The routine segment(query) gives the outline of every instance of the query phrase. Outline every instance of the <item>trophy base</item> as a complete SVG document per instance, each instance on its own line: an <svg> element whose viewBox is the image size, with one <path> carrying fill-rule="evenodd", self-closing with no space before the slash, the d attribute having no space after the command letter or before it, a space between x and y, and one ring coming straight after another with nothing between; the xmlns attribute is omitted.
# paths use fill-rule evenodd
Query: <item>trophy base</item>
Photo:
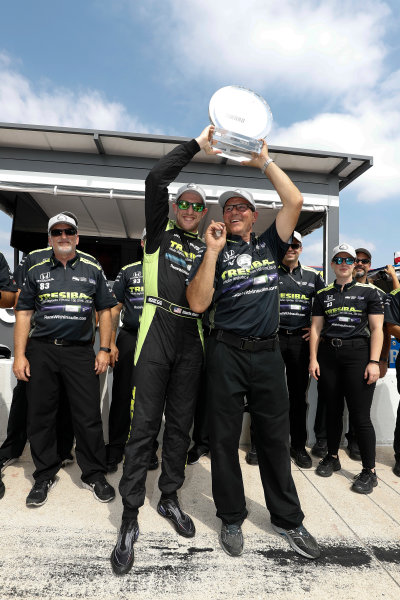
<svg viewBox="0 0 400 600"><path fill-rule="evenodd" d="M226 130L217 127L214 131L212 142L213 146L222 152L218 155L239 162L250 160L254 157L254 154L259 155L262 148L262 141Z"/></svg>

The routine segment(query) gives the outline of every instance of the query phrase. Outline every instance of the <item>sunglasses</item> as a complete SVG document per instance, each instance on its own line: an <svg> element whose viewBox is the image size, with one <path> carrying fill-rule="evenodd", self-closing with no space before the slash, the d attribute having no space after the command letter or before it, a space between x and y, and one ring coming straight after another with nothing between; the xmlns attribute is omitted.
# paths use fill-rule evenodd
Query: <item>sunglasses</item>
<svg viewBox="0 0 400 600"><path fill-rule="evenodd" d="M299 243L293 243L289 244L289 247L295 250L299 249L301 246L301 244Z"/></svg>
<svg viewBox="0 0 400 600"><path fill-rule="evenodd" d="M370 260L366 258L361 259L357 258L356 258L354 262L356 263L360 263L366 265L364 264L369 264L370 262Z"/></svg>
<svg viewBox="0 0 400 600"><path fill-rule="evenodd" d="M179 209L182 210L188 210L190 206L192 207L193 211L197 212L201 212L203 211L205 207L203 203L193 203L183 200L178 200L176 203Z"/></svg>
<svg viewBox="0 0 400 600"><path fill-rule="evenodd" d="M240 204L234 204L228 205L224 207L224 212L232 212L235 207L237 211L243 213L250 209L250 210L254 212L254 208L251 205L242 203Z"/></svg>
<svg viewBox="0 0 400 600"><path fill-rule="evenodd" d="M355 260L354 258L350 257L345 257L347 258L341 257L334 257L332 260L335 264L340 265L344 262L348 265L350 265L354 264Z"/></svg>
<svg viewBox="0 0 400 600"><path fill-rule="evenodd" d="M78 233L77 232L76 230L72 228L64 229L60 229L54 228L56 229L52 229L50 232L51 237L58 237L62 236L63 232L64 232L66 236L74 236Z"/></svg>

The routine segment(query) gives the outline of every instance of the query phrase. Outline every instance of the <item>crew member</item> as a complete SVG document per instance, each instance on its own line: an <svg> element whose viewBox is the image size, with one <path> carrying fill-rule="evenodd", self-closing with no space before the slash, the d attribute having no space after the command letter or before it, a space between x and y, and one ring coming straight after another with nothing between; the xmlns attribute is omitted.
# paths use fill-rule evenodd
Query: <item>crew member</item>
<svg viewBox="0 0 400 600"><path fill-rule="evenodd" d="M338 452L342 431L343 402L345 396L359 444L363 468L352 485L352 490L362 494L369 494L377 484L377 478L375 470L375 432L370 417L370 411L376 382L380 375L379 363L383 341L383 303L376 289L368 284L357 283L352 277L356 254L354 248L347 244L341 244L333 249L331 266L336 276L335 282L318 292L314 301L310 343L310 361L309 372L318 382L318 395L325 398L327 409L327 437L328 453L320 462L316 470L317 474L323 477L331 476L333 472L341 469Z"/></svg>
<svg viewBox="0 0 400 600"><path fill-rule="evenodd" d="M130 407L133 385L133 372L134 356L140 317L143 309L143 298L144 292L143 283L142 262L138 261L124 266L116 277L113 288L118 304L111 309L112 321L111 347L110 362L113 372L112 400L109 415L109 441L107 447L107 472L115 472L123 457L125 444L128 438L130 422ZM158 465L157 450L158 444L156 439L153 448L153 454L149 464L149 470L157 469ZM121 313L122 311L122 326L119 331L117 339L115 340ZM144 229L141 242L143 249L146 233Z"/></svg>
<svg viewBox="0 0 400 600"><path fill-rule="evenodd" d="M7 426L7 436L0 448L0 467L2 471L17 460L21 455L25 447L27 439L27 412L26 381L18 380L14 388ZM63 468L74 461L72 451L74 439L69 403L64 388L60 388L59 393L60 400L57 416L57 446ZM52 256L53 250L50 246L45 248L35 250L24 256L15 270L14 278L19 291L21 290L25 279L30 268ZM99 265L98 261L91 255L76 249L78 255ZM69 211L63 212L73 219L77 225L77 217Z"/></svg>
<svg viewBox="0 0 400 600"><path fill-rule="evenodd" d="M302 525L303 515L291 473L289 447L289 403L282 359L277 334L279 319L278 265L288 250L287 242L291 237L302 207L301 194L284 172L269 158L267 146L264 141L261 155L243 164L260 168L267 176L278 193L283 205L274 223L259 237L254 236L252 229L258 215L252 194L244 190L225 191L218 200L223 210L224 222L210 223L205 236L207 248L196 261L190 275L187 296L192 310L202 312L210 306L210 322L212 329L208 342L206 355L207 397L209 404L210 443L213 495L218 517L222 519L221 542L224 551L233 556L239 556L243 550L242 523L247 515L242 476L239 462L238 449L242 425L244 397L246 395L253 424L261 478L273 528L288 540L295 551L309 558L317 558L320 553L317 543Z"/></svg>
<svg viewBox="0 0 400 600"><path fill-rule="evenodd" d="M400 339L400 287L395 289L387 295L385 306L385 323L389 334L394 337L399 341ZM394 452L395 464L393 468L393 473L400 478L400 403L399 403L394 434L394 440L393 444ZM397 388L400 395L400 351L396 358L396 368ZM395 275L396 281L398 277Z"/></svg>
<svg viewBox="0 0 400 600"><path fill-rule="evenodd" d="M7 262L3 254L0 252L0 308L10 308L14 305L16 296L17 289L18 289L12 275ZM4 495L5 491L5 487L2 481L2 473L5 467L0 460L0 500Z"/></svg>
<svg viewBox="0 0 400 600"><path fill-rule="evenodd" d="M58 403L58 391L62 385L68 395L76 441L76 459L82 471L83 487L91 490L98 501L107 502L115 497L114 489L109 485L104 476L106 469L106 454L102 429L98 375L106 371L109 361L111 326L111 315L110 308L116 304L116 300L108 288L104 273L98 264L77 254L76 249L79 239L76 220L67 214L61 213L50 219L48 224L49 242L53 249L52 255L30 268L20 294L16 309L14 374L19 379L27 382L28 416L28 435L32 456L36 469L33 475L35 482L26 500L27 507L41 506L47 499L48 491L56 484L56 474L61 466L61 458L58 452L55 428ZM100 350L95 357L92 347L94 336L95 308L99 314ZM32 315L35 323L31 330Z"/></svg>
<svg viewBox="0 0 400 600"><path fill-rule="evenodd" d="M367 278L368 272L371 268L371 264L372 256L370 251L365 248L356 248L356 256L353 277L358 283L369 284L371 285ZM350 417L349 422L348 431L345 436L348 440L348 444L347 448L351 459L356 460L361 460L360 452L354 426ZM383 326L384 340L380 360L380 378L384 377L387 371L390 345L390 336L385 325ZM393 289L397 289L400 285L394 269L392 265L387 265L385 272L392 276ZM375 288L380 296L384 304L387 294L377 287Z"/></svg>
<svg viewBox="0 0 400 600"><path fill-rule="evenodd" d="M302 468L309 468L313 465L311 458L305 448L307 437L306 420L307 408L306 395L309 382L308 366L309 362L309 343L312 302L315 294L326 286L319 272L312 268L300 264L299 257L302 251L302 239L300 233L294 232L293 239L279 267L280 316L279 339L280 347L285 366L290 405L290 453L296 465Z"/></svg>
<svg viewBox="0 0 400 600"><path fill-rule="evenodd" d="M190 432L203 362L201 315L189 309L185 294L186 280L195 256L204 245L197 235L199 223L206 213L206 197L202 188L192 182L179 188L173 206L176 222L168 219L169 205L168 186L199 150L207 147L209 153L218 153L210 148L209 140L214 129L210 125L197 138L178 146L157 163L146 178L145 209L147 237L145 247L143 268L145 295L135 355L134 387L132 401L133 412L129 439L126 445L123 475L119 487L124 507L121 526L116 545L110 557L114 573L125 574L131 569L134 559L133 544L139 533L137 518L139 509L144 503L146 474L151 455L153 442L157 435L165 403L165 426L163 439L162 470L159 482L161 497L157 507L159 514L171 520L177 532L186 537L192 537L195 533L194 521L180 509L176 491L183 485L186 459L190 440Z"/></svg>

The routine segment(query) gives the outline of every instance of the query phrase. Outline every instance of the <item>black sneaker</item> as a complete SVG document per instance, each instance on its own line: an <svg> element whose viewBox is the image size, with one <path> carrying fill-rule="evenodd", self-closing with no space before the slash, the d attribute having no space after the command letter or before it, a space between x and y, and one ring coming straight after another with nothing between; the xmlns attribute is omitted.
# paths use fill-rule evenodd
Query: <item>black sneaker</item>
<svg viewBox="0 0 400 600"><path fill-rule="evenodd" d="M0 460L0 472L2 473L6 467L14 463L17 459L18 458L5 458Z"/></svg>
<svg viewBox="0 0 400 600"><path fill-rule="evenodd" d="M207 447L201 446L197 446L196 444L189 450L187 458L187 463L188 465L192 465L197 464L202 457L207 456L209 452L209 448Z"/></svg>
<svg viewBox="0 0 400 600"><path fill-rule="evenodd" d="M68 465L74 463L74 459L71 453L69 453L69 454L62 458L61 467L64 468Z"/></svg>
<svg viewBox="0 0 400 600"><path fill-rule="evenodd" d="M134 551L133 546L139 535L139 529L137 519L122 519L122 522L118 536L117 543L113 550L110 558L113 571L116 575L123 575L129 572L134 562Z"/></svg>
<svg viewBox="0 0 400 600"><path fill-rule="evenodd" d="M290 456L293 458L296 465L301 468L312 468L312 460L310 456L305 449L306 448L298 449L290 448Z"/></svg>
<svg viewBox="0 0 400 600"><path fill-rule="evenodd" d="M317 439L316 443L314 445L311 450L312 455L320 458L324 458L327 454L328 452L327 443L326 439Z"/></svg>
<svg viewBox="0 0 400 600"><path fill-rule="evenodd" d="M5 486L1 478L1 473L0 475L0 498L1 500L4 496L5 492Z"/></svg>
<svg viewBox="0 0 400 600"><path fill-rule="evenodd" d="M244 541L242 532L240 524L227 524L223 523L221 528L221 532L220 537L221 545L224 551L231 556L240 556L243 552Z"/></svg>
<svg viewBox="0 0 400 600"><path fill-rule="evenodd" d="M155 470L158 468L159 464L158 457L156 453L154 453L151 457L148 468L149 471Z"/></svg>
<svg viewBox="0 0 400 600"><path fill-rule="evenodd" d="M398 477L400 477L400 459L396 459L395 465L394 465L393 469L393 473Z"/></svg>
<svg viewBox="0 0 400 600"><path fill-rule="evenodd" d="M368 494L372 493L374 487L378 485L377 479L377 475L369 469L363 468L360 474L355 476L355 480L351 487L352 491L362 494Z"/></svg>
<svg viewBox="0 0 400 600"><path fill-rule="evenodd" d="M115 497L115 491L113 487L108 483L104 475L100 475L98 480L91 482L82 482L83 487L92 491L95 498L100 502L104 503L112 501Z"/></svg>
<svg viewBox="0 0 400 600"><path fill-rule="evenodd" d="M179 505L179 501L168 498L169 499L160 499L160 500L157 506L157 510L160 515L170 520L173 524L177 533L185 537L190 538L195 535L195 526L190 516L183 512Z"/></svg>
<svg viewBox="0 0 400 600"><path fill-rule="evenodd" d="M333 472L337 471L341 469L341 465L339 459L340 458L334 458L332 455L328 454L320 461L316 469L316 472L319 476L324 477L330 477L333 473Z"/></svg>
<svg viewBox="0 0 400 600"><path fill-rule="evenodd" d="M285 537L291 546L298 554L311 559L317 559L320 555L320 550L314 537L307 531L303 525L301 525L296 528L288 530L284 529L272 524L272 528L283 537Z"/></svg>
<svg viewBox="0 0 400 600"><path fill-rule="evenodd" d="M26 507L38 507L43 505L47 500L48 492L55 486L57 482L57 478L54 478L37 483L36 481L26 499Z"/></svg>
<svg viewBox="0 0 400 600"><path fill-rule="evenodd" d="M256 449L255 445L252 444L250 450L246 453L245 458L247 464L252 465L258 465L258 458Z"/></svg>
<svg viewBox="0 0 400 600"><path fill-rule="evenodd" d="M359 461L361 461L361 456L358 444L356 440L353 440L348 442L347 451L348 449L349 456L352 460Z"/></svg>

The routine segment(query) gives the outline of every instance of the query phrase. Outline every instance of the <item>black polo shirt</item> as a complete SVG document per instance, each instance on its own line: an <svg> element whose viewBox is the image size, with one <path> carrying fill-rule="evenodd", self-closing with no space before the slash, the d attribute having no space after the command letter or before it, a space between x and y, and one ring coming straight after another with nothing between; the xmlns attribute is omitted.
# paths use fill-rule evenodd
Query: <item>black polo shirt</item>
<svg viewBox="0 0 400 600"><path fill-rule="evenodd" d="M344 285L342 292L340 287L336 282L317 292L314 302L312 312L313 316L323 316L325 319L321 337L347 339L359 337L370 337L370 331L368 325L368 314L384 314L383 299L374 286L367 284L358 283L354 281Z"/></svg>
<svg viewBox="0 0 400 600"><path fill-rule="evenodd" d="M279 321L278 266L289 246L279 238L275 222L258 238L253 232L249 243L243 241L240 236L229 236L226 243L217 260L214 283L215 290L209 316L211 328L222 329L236 334L242 337L251 336L265 338L277 332ZM195 260L189 276L189 281L193 279L202 261L205 252L204 248Z"/></svg>
<svg viewBox="0 0 400 600"><path fill-rule="evenodd" d="M283 264L279 265L278 273L279 277L280 313L280 329L293 330L310 326L311 318L312 302L315 295L319 290L324 288L325 284L319 272L311 267L303 266L299 263L291 272L287 266Z"/></svg>
<svg viewBox="0 0 400 600"><path fill-rule="evenodd" d="M113 287L113 291L119 303L123 304L122 314L121 318L123 328L132 331L137 331L139 327L139 320L143 308L144 292L142 266L142 262L137 262L124 266L118 274Z"/></svg>
<svg viewBox="0 0 400 600"><path fill-rule="evenodd" d="M34 250L23 256L14 272L14 279L19 289L21 289L28 271L32 266L52 256L53 250L51 246L47 246L49 247ZM95 263L101 267L100 263L91 255L82 251L77 248L76 250L76 254Z"/></svg>
<svg viewBox="0 0 400 600"><path fill-rule="evenodd" d="M15 282L12 274L9 268L9 266L3 254L0 252L0 291L16 292L18 289Z"/></svg>
<svg viewBox="0 0 400 600"><path fill-rule="evenodd" d="M30 333L30 337L38 338L47 337L72 341L89 342L93 339L95 331L95 310L99 311L116 305L117 301L109 288L103 271L98 264L78 254L67 263L66 267L55 258L54 254L29 268L17 304L16 310L34 310L34 323Z"/></svg>

